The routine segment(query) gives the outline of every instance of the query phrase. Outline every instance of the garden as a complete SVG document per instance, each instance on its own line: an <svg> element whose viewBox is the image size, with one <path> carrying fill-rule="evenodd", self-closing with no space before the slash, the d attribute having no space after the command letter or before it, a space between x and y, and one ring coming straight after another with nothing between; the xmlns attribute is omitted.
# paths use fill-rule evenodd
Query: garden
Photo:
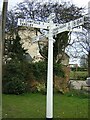
<svg viewBox="0 0 90 120"><path fill-rule="evenodd" d="M6 30L1 30L6 32L5 33L5 38L3 35L4 40L3 49L2 72L3 70L2 79L2 115L3 119L24 118L37 118L35 119L39 118L45 119L46 117L46 111L47 79L47 72L48 50L48 42L44 43L43 44L39 42L37 43L38 49L39 49L37 54L37 47L36 50L37 55L32 57L30 55L28 59L27 58L27 52L29 55L34 54L33 50L27 51L29 50L28 45L29 47L33 46L32 41L32 36L34 35L37 36L39 32L42 36L43 32L43 31L39 29L28 29L33 35L32 34L24 34L23 29L24 31L25 29L25 33L27 32L27 27L23 27L17 26L17 18L26 18L30 17L34 19L40 18L44 21L49 15L52 11L55 11L56 17L56 23L66 23L82 16L83 16L81 10L83 8L79 8L72 4L71 5L66 3L58 4L57 3L53 4L49 3L47 4L43 4L35 2L26 1L17 5L13 10L9 11L8 12L6 22ZM54 74L53 77L54 99L53 103L54 103L53 109L54 107L54 118L56 119L79 118L84 119L82 118L88 119L89 117L89 107L90 103L89 102L90 96L89 92L82 90L73 90L69 89L69 87L68 83L70 79L81 80L86 80L86 79L90 74L90 52L88 52L88 75L86 70L81 70L81 68L75 69L70 70L69 63L69 57L65 52L67 46L69 45L71 32L69 34L69 31L65 31L52 37L56 40L53 44L53 53L54 51L53 60L54 64L53 66L53 70ZM43 59L37 62L35 62L35 58L39 53ZM65 54L67 57L63 63L66 62L65 64L62 64L62 61ZM20 37L20 30L21 30L23 34ZM25 49L24 43L28 44L26 48ZM4 26L4 22L2 22L3 24ZM24 39L22 36L24 35ZM35 6L35 9L31 9L34 8Z"/></svg>
<svg viewBox="0 0 90 120"><path fill-rule="evenodd" d="M45 118L46 110L46 83L47 85L46 78L46 71L47 63L44 61L34 63L20 62L14 60L15 61L11 60L13 61L9 61L3 68L4 69L3 80L3 86L2 105L2 113L3 119L6 118L43 118L41 119ZM67 88L67 81L66 77L67 75L63 70L63 66L60 64L54 64L54 72L55 76L54 81L54 118L88 118L89 106L89 95L87 92L83 92L79 90L69 90L69 88Z"/></svg>
<svg viewBox="0 0 90 120"><path fill-rule="evenodd" d="M2 101L2 113L3 119L6 118L45 118L46 110L46 92L47 80L46 82L47 76L47 61L41 61L33 63L34 62L27 62L25 58L24 60L24 56L22 48L20 46L18 38L19 39L17 36L17 42L15 42L15 44L18 43L20 48L18 52L16 47L15 46L14 50L11 55L12 59L5 64L3 64L3 77L2 86L3 90ZM66 67L59 63L54 63L54 118L88 118L88 113L89 101L88 103L89 96L87 92L78 91L74 90L74 91L69 90L68 85L69 78L72 74L71 72L70 74L70 69L67 67Z"/></svg>

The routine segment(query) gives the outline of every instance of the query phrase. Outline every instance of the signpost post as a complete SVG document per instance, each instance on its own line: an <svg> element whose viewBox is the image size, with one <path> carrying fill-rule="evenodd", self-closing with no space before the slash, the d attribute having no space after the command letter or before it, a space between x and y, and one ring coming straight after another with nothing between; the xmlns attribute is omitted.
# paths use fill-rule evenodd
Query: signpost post
<svg viewBox="0 0 90 120"><path fill-rule="evenodd" d="M47 72L48 70L47 75L47 93L46 108L46 119L52 119L53 117L53 41L54 43L53 34L53 29L56 25L57 24L53 24L52 18L53 20L55 16L55 14L51 14L48 19L48 23L40 22L31 21L31 22L25 20L19 19L18 22L18 26L28 26L38 28L44 29L48 29L49 31L48 40L49 38L48 45L48 68ZM33 42L39 41L39 36L37 36Z"/></svg>
<svg viewBox="0 0 90 120"><path fill-rule="evenodd" d="M46 118L48 119L52 119L53 117L53 43L54 41L53 36L53 31L51 23L52 24L53 23L52 18L49 23L50 23L49 35L48 39L49 37L48 46L48 65L47 80L47 94L46 109Z"/></svg>
<svg viewBox="0 0 90 120"><path fill-rule="evenodd" d="M54 41L53 36L63 32L66 31L71 31L72 29L81 25L84 24L84 17L82 17L73 21L68 22L63 24L58 24L58 25L53 23L53 19L55 18L55 14L53 13L49 16L48 21L49 22L44 23L46 22L33 21L32 19L31 21L23 19L19 19L18 22L18 26L25 26L32 27L36 28L47 29L49 30L48 34L45 35L44 38L45 36L48 37L48 65L47 80L47 93L46 108L46 119L52 119L53 117L53 44L55 40ZM42 38L43 40L43 36L38 36L34 38L33 41L34 42L35 42L39 41L39 37L40 39Z"/></svg>

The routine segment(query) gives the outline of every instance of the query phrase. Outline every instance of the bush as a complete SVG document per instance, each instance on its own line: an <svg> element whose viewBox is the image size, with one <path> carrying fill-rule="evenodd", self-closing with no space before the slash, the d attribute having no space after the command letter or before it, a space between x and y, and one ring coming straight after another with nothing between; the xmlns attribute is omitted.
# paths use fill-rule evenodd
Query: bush
<svg viewBox="0 0 90 120"><path fill-rule="evenodd" d="M38 85L37 83L36 89L37 87L37 92L39 92L43 94L47 93L46 92L46 88L44 83L39 83Z"/></svg>
<svg viewBox="0 0 90 120"><path fill-rule="evenodd" d="M4 92L10 94L18 94L16 95L24 93L25 91L26 84L19 79L19 78L14 77L13 76L12 81L10 81L5 84L5 88Z"/></svg>
<svg viewBox="0 0 90 120"><path fill-rule="evenodd" d="M62 65L57 63L55 63L54 66L54 74L59 77L65 77L65 74L62 68Z"/></svg>
<svg viewBox="0 0 90 120"><path fill-rule="evenodd" d="M41 83L43 82L45 85L45 87L47 82L46 81L47 77L46 79L47 75L47 62L43 61L38 61L40 62L30 63L29 64L29 68L28 69L30 77L28 78L27 83L28 83L27 86L27 91L30 92L32 91L33 93L34 91L37 92L45 93L45 91L44 87ZM62 77L61 78L65 76L64 71L62 69L62 65L60 64L55 63L54 66L54 75L60 77L58 78ZM33 83L29 81L36 81L40 83L41 84L37 84L32 87L31 83L32 85Z"/></svg>
<svg viewBox="0 0 90 120"><path fill-rule="evenodd" d="M4 93L15 94L19 94L24 93L27 89L28 93L31 89L30 88L31 81L35 80L36 81L41 82L39 83L44 82L44 84L46 84L47 70L47 63L44 61L42 61L34 63L28 63L24 61L11 60L12 61L10 61L5 65L4 65L3 69L4 67L3 74L3 91ZM54 75L61 77L64 77L64 73L62 69L62 66L59 64L54 64ZM36 85L35 90L35 91L45 93L45 88L43 84L39 84L41 85ZM27 85L25 84L28 83ZM34 87L33 88L34 90Z"/></svg>
<svg viewBox="0 0 90 120"><path fill-rule="evenodd" d="M32 63L30 64L29 67L33 73L34 76L36 80L43 81L41 80L46 80L47 70L47 63L42 61L38 61L40 62Z"/></svg>
<svg viewBox="0 0 90 120"><path fill-rule="evenodd" d="M29 68L30 70L33 74L36 80L42 80L40 81L45 80L46 80L47 74L47 63L44 61L40 61L35 63L30 63ZM62 65L57 63L55 63L54 66L54 75L58 76L59 77L64 77L65 75L63 70L62 69Z"/></svg>
<svg viewBox="0 0 90 120"><path fill-rule="evenodd" d="M26 87L25 80L25 74L22 69L22 63L18 61L12 61L14 60L11 61L4 66L3 81L3 92L9 94L20 94L25 92L25 85Z"/></svg>

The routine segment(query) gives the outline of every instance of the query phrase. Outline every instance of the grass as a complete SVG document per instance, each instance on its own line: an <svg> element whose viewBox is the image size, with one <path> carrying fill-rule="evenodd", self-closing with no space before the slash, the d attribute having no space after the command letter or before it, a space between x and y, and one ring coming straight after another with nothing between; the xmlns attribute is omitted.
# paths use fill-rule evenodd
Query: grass
<svg viewBox="0 0 90 120"><path fill-rule="evenodd" d="M15 95L7 95L3 94L3 98L2 102L3 100L2 106L3 104L3 108L2 112L3 118L45 118L46 100L46 96L41 94L35 94L29 93L31 94ZM88 99L86 98L81 98L74 96L62 95L58 94L54 94L54 118L88 118Z"/></svg>
<svg viewBox="0 0 90 120"><path fill-rule="evenodd" d="M87 80L85 79L88 75L88 72L86 71L70 71L70 79L78 79L76 78L83 80Z"/></svg>

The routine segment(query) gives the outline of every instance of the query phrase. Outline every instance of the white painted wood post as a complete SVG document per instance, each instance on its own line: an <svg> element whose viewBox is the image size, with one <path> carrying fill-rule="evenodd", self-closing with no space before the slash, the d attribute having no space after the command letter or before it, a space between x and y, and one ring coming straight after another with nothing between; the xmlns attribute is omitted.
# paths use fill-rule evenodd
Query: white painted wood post
<svg viewBox="0 0 90 120"><path fill-rule="evenodd" d="M49 34L48 49L48 65L47 80L47 93L46 108L46 119L52 119L53 117L53 43L54 42L53 35L52 31L53 33L52 29L53 30L50 25ZM54 21L50 20L50 24L52 24L52 22Z"/></svg>

